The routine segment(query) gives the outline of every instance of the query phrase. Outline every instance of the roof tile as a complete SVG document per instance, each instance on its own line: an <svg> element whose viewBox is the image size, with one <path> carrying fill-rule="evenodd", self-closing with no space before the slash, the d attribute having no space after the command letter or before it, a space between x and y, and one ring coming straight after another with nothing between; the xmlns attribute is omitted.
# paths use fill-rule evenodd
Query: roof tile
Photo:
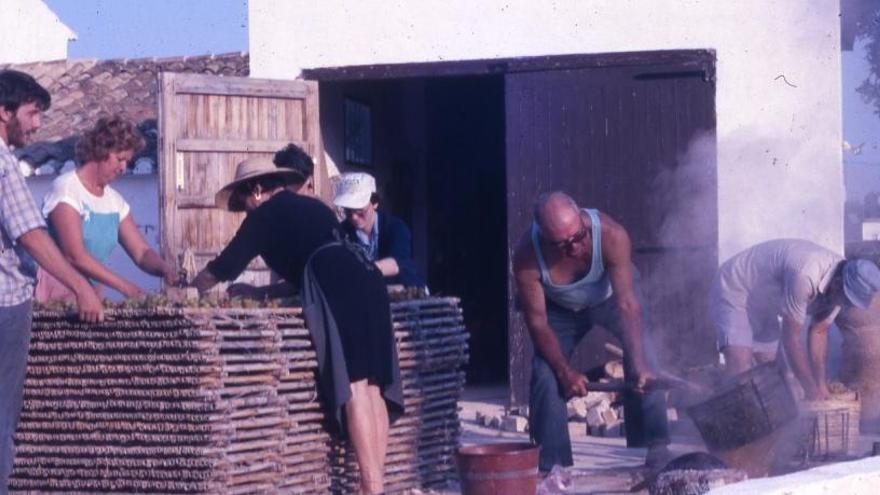
<svg viewBox="0 0 880 495"><path fill-rule="evenodd" d="M90 127L99 116L117 112L137 123L157 117L157 75L164 71L245 76L249 74L247 53L230 54L169 58L162 58L106 60L66 60L20 64L0 65L0 69L11 68L29 73L37 79L52 95L53 103L43 118L43 125L34 137L38 141L54 141L78 134Z"/></svg>

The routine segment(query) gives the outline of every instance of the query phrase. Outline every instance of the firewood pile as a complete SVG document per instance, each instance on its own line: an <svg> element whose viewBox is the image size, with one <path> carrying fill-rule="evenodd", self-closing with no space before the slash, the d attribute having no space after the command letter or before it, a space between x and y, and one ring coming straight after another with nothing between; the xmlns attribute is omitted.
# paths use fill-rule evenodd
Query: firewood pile
<svg viewBox="0 0 880 495"><path fill-rule="evenodd" d="M591 436L604 437L619 437L625 435L624 417L622 403L622 394L618 392L596 392L590 391L586 396L573 398L569 400L567 405L569 421L586 422L586 434ZM606 383L612 380L624 380L623 350L619 347L610 343L605 343L605 349L616 358L608 361L602 366L588 372L598 383Z"/></svg>
<svg viewBox="0 0 880 495"><path fill-rule="evenodd" d="M199 493L307 493L348 492L358 478L350 447L328 436L315 384L316 358L299 308L163 308L108 310L105 323L80 324L65 313L45 310L35 312L23 411L16 435L17 453L10 485L12 491ZM392 303L408 412L392 429L387 468L389 491L436 485L454 475L452 455L458 443L457 405L463 382L461 366L467 358L466 336L456 298L436 298Z"/></svg>

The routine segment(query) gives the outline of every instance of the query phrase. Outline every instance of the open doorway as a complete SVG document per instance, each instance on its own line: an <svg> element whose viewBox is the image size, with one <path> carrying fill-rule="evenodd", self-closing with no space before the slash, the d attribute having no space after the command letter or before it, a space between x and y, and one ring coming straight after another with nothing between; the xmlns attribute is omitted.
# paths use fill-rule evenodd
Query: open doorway
<svg viewBox="0 0 880 495"><path fill-rule="evenodd" d="M531 222L531 204L541 192L564 189L581 205L600 209L626 226L632 240L634 263L640 271L658 347L678 365L707 362L715 357L713 335L704 310L706 294L717 264L717 179L715 153L715 54L710 50L666 51L592 54L330 68L303 71L305 78L319 81L322 132L327 153L344 170L368 169L384 187L392 211L412 222L416 258L435 293L461 297L471 341L470 383L509 379L513 406L526 401L532 348L521 314L515 308L509 259L514 245ZM342 110L346 98L358 99L373 111L373 164L345 164ZM605 337L597 333L575 353L574 365L584 370L606 358L601 342Z"/></svg>
<svg viewBox="0 0 880 495"><path fill-rule="evenodd" d="M342 171L365 171L375 176L381 198L380 207L403 219L413 231L414 257L433 294L460 297L465 323L470 335L470 364L467 369L469 383L505 383L508 375L507 326L508 294L505 167L504 82L502 76L474 76L469 77L421 78L361 81L322 81L320 85L322 128L326 151ZM367 163L350 163L345 160L344 109L345 101L355 101L369 110L372 121L372 152Z"/></svg>
<svg viewBox="0 0 880 495"><path fill-rule="evenodd" d="M503 78L486 76L429 79L426 86L428 134L427 183L430 209L428 213L428 234L431 241L428 252L430 285L436 292L460 296L465 322L471 336L471 356L468 377L470 383L506 382L508 369L507 334L507 256L504 107Z"/></svg>

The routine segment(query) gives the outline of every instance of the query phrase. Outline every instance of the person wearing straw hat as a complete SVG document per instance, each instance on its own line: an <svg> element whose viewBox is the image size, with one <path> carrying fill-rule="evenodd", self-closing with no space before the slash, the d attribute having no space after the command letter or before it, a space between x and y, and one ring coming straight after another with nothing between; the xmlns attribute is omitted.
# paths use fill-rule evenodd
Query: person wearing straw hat
<svg viewBox="0 0 880 495"><path fill-rule="evenodd" d="M314 179L313 175L314 169L314 163L311 157L301 148L294 143L290 143L274 154L273 162L277 167L291 170L297 175L292 175L287 181L287 189L295 193L310 196L315 196ZM240 282L232 284L227 288L227 292L230 296L258 300L288 297L295 293L294 285L281 279L275 272L270 272L270 284L262 286L255 286L248 283Z"/></svg>
<svg viewBox="0 0 880 495"><path fill-rule="evenodd" d="M202 294L219 282L234 280L255 256L261 256L268 266L289 282L300 285L304 314L318 358L318 380L322 403L334 428L351 439L359 466L362 493L381 493L384 487L383 470L388 440L389 422L403 412L403 396L395 344L392 333L389 298L380 273L357 247L346 241L333 211L317 198L293 193L286 186L300 175L290 169L280 168L266 158L252 158L239 163L233 180L215 195L216 207L233 211L246 211L247 215L232 240L194 279L193 284Z"/></svg>
<svg viewBox="0 0 880 495"><path fill-rule="evenodd" d="M735 255L720 267L710 293L710 314L718 334L718 345L723 354L728 374L733 375L751 369L753 361L764 362L775 359L780 341L786 357L808 400L817 400L831 397L826 381L826 366L828 330L843 307L852 306L867 308L880 288L880 270L874 263L864 260L845 260L837 254L810 241L795 239L777 239L758 244ZM808 336L809 357L801 342L801 331L809 319Z"/></svg>
<svg viewBox="0 0 880 495"><path fill-rule="evenodd" d="M395 285L407 287L425 287L425 282L417 270L412 255L412 236L410 230L402 220L382 210L378 210L379 201L375 179L369 174L361 172L343 173L337 184L334 204L343 210L345 217L341 227L349 239L361 245L382 273L388 285Z"/></svg>

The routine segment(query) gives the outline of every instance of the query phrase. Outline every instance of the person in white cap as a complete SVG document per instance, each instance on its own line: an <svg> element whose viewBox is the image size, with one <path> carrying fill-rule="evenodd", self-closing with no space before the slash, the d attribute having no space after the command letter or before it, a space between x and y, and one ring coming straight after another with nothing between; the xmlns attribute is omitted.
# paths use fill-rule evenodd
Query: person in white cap
<svg viewBox="0 0 880 495"><path fill-rule="evenodd" d="M349 239L361 245L382 273L388 285L401 285L407 287L425 287L425 282L418 272L412 257L412 238L410 230L402 220L384 211L378 210L379 202L375 180L370 174L359 172L343 174L337 184L334 204L343 210L345 217L341 226Z"/></svg>
<svg viewBox="0 0 880 495"><path fill-rule="evenodd" d="M403 413L403 392L391 323L389 298L381 274L356 246L344 240L337 218L331 209L317 198L292 192L289 186L302 178L302 174L288 168L279 168L267 158L251 158L238 165L234 179L215 195L216 207L233 211L246 211L247 215L232 240L192 281L201 294L220 282L233 280L259 255L271 269L300 289L303 312L317 355L319 394L331 429L350 438L360 471L361 493L382 493L384 486L384 465L388 442L389 422Z"/></svg>
<svg viewBox="0 0 880 495"><path fill-rule="evenodd" d="M780 239L761 243L735 255L720 267L710 294L710 313L718 333L718 345L724 356L727 372L731 375L751 369L754 361L763 362L775 359L780 339L786 357L808 400L818 400L830 397L826 381L827 338L829 328L844 306L868 307L880 286L880 270L874 263L864 260L847 260L832 251L806 240ZM809 357L801 342L801 331L809 318L808 339Z"/></svg>

